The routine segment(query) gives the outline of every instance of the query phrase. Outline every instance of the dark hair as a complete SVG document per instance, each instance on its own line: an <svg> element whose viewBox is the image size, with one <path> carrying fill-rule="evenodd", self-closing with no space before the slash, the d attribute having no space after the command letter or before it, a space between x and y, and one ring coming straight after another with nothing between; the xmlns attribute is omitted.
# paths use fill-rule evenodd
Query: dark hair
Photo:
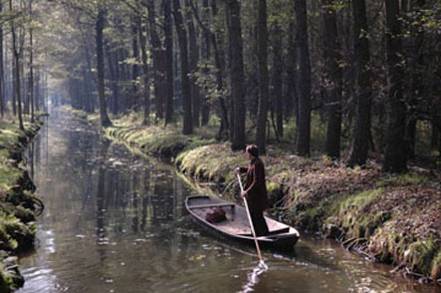
<svg viewBox="0 0 441 293"><path fill-rule="evenodd" d="M253 144L254 145L248 145L245 150L248 153L257 158L259 155L258 147L257 146Z"/></svg>

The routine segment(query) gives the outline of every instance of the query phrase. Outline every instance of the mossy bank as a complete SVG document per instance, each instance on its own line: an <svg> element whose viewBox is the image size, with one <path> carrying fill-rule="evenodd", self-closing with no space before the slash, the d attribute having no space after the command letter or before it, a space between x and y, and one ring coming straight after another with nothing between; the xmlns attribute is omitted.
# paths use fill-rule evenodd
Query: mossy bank
<svg viewBox="0 0 441 293"><path fill-rule="evenodd" d="M271 211L272 215L298 228L341 241L346 248L353 250L370 259L395 266L396 270L424 281L441 281L441 200L441 175L420 169L412 169L409 173L402 175L391 175L382 172L380 166L374 162L370 162L365 168L348 168L325 158L307 159L293 155L277 147L270 146L267 153L263 158L266 165L269 195L274 207ZM125 143L145 154L159 156L171 160L181 172L199 183L209 183L217 192L233 200L238 193L238 187L233 172L236 166L248 164L245 157L241 152L232 152L228 143L217 143L203 135L182 136L176 128L155 126L143 127L139 120L125 118L113 120L114 126L104 129L105 134L111 139Z"/></svg>
<svg viewBox="0 0 441 293"><path fill-rule="evenodd" d="M325 158L307 159L292 155L275 148L270 148L267 155L262 158L266 164L269 195L274 207L270 213L287 223L310 232L318 232L325 237L334 238L342 242L346 248L353 250L372 260L393 265L408 276L417 278L421 281L441 281L441 175L415 168L405 175L393 175L382 173L381 167L372 161L365 168L350 168L335 163ZM198 181L214 181L223 194L232 198L239 192L232 171L236 166L246 164L243 154L231 152L229 144L212 144L185 151L177 156L176 163L179 170Z"/></svg>
<svg viewBox="0 0 441 293"><path fill-rule="evenodd" d="M10 292L22 286L24 281L17 267L17 259L16 255L22 252L28 251L34 247L35 232L35 221L37 214L41 212L43 206L41 201L34 196L35 187L30 178L28 173L23 165L23 151L37 133L43 123L38 120L34 123L25 123L25 130L21 131L17 124L7 119L0 121L0 292Z"/></svg>

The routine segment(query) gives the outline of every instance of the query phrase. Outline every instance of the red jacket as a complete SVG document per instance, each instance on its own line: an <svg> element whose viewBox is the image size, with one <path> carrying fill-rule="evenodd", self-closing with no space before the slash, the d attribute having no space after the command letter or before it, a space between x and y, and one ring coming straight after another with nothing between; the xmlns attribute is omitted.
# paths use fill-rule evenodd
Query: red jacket
<svg viewBox="0 0 441 293"><path fill-rule="evenodd" d="M248 167L241 167L240 170L241 173L246 173L246 183L243 190L247 192L246 197L248 201L249 208L251 212L262 212L269 207L267 193L265 174L264 163L258 158L254 158L250 163Z"/></svg>

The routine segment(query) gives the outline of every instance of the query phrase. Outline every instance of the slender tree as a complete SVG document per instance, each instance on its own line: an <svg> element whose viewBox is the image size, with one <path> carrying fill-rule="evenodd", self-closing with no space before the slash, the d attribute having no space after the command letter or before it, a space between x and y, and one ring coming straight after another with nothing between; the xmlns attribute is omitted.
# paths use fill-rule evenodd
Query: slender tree
<svg viewBox="0 0 441 293"><path fill-rule="evenodd" d="M399 0L391 0L386 2L386 26L387 24L386 41L387 64L388 72L388 85L389 91L386 105L387 113L386 146L383 167L384 170L390 172L402 172L407 170L407 152L405 139L406 127L406 107L403 100L402 83L403 70L401 65L402 59L402 49L400 15Z"/></svg>
<svg viewBox="0 0 441 293"><path fill-rule="evenodd" d="M179 0L173 0L173 12L178 40L179 46L179 53L181 64L181 82L183 102L184 111L183 124L183 134L190 134L193 132L192 99L191 94L190 83L188 75L189 73L188 50L187 33L183 19L181 8Z"/></svg>
<svg viewBox="0 0 441 293"><path fill-rule="evenodd" d="M32 23L29 29L29 76L28 89L29 100L31 111L31 122L34 122L34 39ZM29 13L32 19L33 14L32 7L32 0L29 0Z"/></svg>
<svg viewBox="0 0 441 293"><path fill-rule="evenodd" d="M272 69L272 98L276 115L276 133L278 137L283 137L284 131L283 125L284 119L284 104L286 107L286 102L283 96L283 72L284 68L283 61L282 29L279 23L274 25L272 34L273 36L272 46L273 52L272 56L273 60Z"/></svg>
<svg viewBox="0 0 441 293"><path fill-rule="evenodd" d="M196 28L195 29L193 13L191 10L190 0L185 0L185 9L187 12L185 15L188 32L189 46L189 66L190 74L193 75L195 74L198 68L199 58L200 60ZM193 123L193 127L199 127L200 125L201 102L200 93L198 85L194 82L192 82L191 85L192 107Z"/></svg>
<svg viewBox="0 0 441 293"><path fill-rule="evenodd" d="M311 118L311 69L308 39L307 9L306 0L295 0L295 10L297 22L297 29L296 40L297 44L298 68L299 68L297 80L298 104L298 125L296 145L296 151L299 156L309 156L310 152L310 140Z"/></svg>
<svg viewBox="0 0 441 293"><path fill-rule="evenodd" d="M0 24L0 117L3 117L5 113L5 108L6 104L5 97L5 88L4 69L5 69L4 64L4 57L3 53L4 49L3 42L4 44L3 24ZM0 14L2 14L3 10L3 4L0 0Z"/></svg>
<svg viewBox="0 0 441 293"><path fill-rule="evenodd" d="M322 0L322 11L324 31L324 51L325 67L326 71L325 75L326 101L327 119L326 152L328 156L334 159L338 159L340 156L340 143L342 116L341 98L342 90L342 72L339 64L340 58L340 48L338 40L337 23L337 17L335 9L335 0Z"/></svg>
<svg viewBox="0 0 441 293"><path fill-rule="evenodd" d="M23 44L24 39L22 35L18 38L17 34L16 25L16 20L12 18L11 23L12 47L12 51L14 59L14 72L15 82L14 95L17 105L17 111L19 122L19 129L24 130L22 113L21 90L21 79L20 68L21 62L20 58L22 54ZM12 0L9 0L9 9L12 13L13 7Z"/></svg>
<svg viewBox="0 0 441 293"><path fill-rule="evenodd" d="M146 26L141 24L141 20L139 18L139 24L140 28L138 32L139 33L139 37L141 52L141 57L143 73L143 125L148 125L150 122L150 85L148 57L147 46L147 40L146 35L147 31Z"/></svg>
<svg viewBox="0 0 441 293"><path fill-rule="evenodd" d="M285 85L284 90L285 88L284 97L286 106L285 109L285 118L290 118L294 114L297 120L298 116L298 101L296 88L297 80L297 60L295 36L295 24L294 11L292 11L292 15L289 19L288 29L289 33L287 42L288 42L286 57ZM294 5L293 4L291 8L292 10Z"/></svg>
<svg viewBox="0 0 441 293"><path fill-rule="evenodd" d="M353 138L348 165L353 166L358 165L363 166L366 162L368 153L370 129L371 93L370 68L369 33L366 12L366 7L365 0L352 0L353 16L353 39L356 79L357 86L356 91L357 103L356 110L355 125L352 136Z"/></svg>
<svg viewBox="0 0 441 293"><path fill-rule="evenodd" d="M259 148L260 152L265 153L266 141L266 130L268 111L269 88L268 65L268 39L267 16L267 7L266 0L259 0L258 3L257 34L257 39L259 71L259 94L257 125L256 136L256 143Z"/></svg>
<svg viewBox="0 0 441 293"><path fill-rule="evenodd" d="M140 19L139 13L135 13L131 22L132 54L133 61L132 68L132 77L131 75L132 86L130 99L130 103L129 103L131 107L138 108L139 102L138 100L139 96L139 92L138 79L140 75L139 62L140 53L139 50L139 29Z"/></svg>
<svg viewBox="0 0 441 293"><path fill-rule="evenodd" d="M105 24L106 18L106 13L105 8L100 6L98 10L95 27L96 39L96 45L97 67L97 81L99 101L100 120L102 127L106 127L111 126L111 122L108 116L107 111L107 106L105 94L104 67L104 61L103 38L103 32Z"/></svg>
<svg viewBox="0 0 441 293"><path fill-rule="evenodd" d="M228 36L229 70L229 74L231 90L232 106L232 112L233 116L232 119L233 126L229 128L233 130L231 134L232 150L238 150L243 149L245 145L245 111L246 111L243 86L244 75L243 52L242 53L243 47L242 32L240 16L241 5L238 0L226 0L226 11Z"/></svg>
<svg viewBox="0 0 441 293"><path fill-rule="evenodd" d="M171 2L168 0L163 0L164 29L165 56L165 115L165 123L167 124L172 122L174 113L174 104L173 100L174 94L173 71L173 30Z"/></svg>
<svg viewBox="0 0 441 293"><path fill-rule="evenodd" d="M163 78L165 74L164 71L164 60L165 62L164 53L160 37L158 33L156 19L156 9L154 0L147 0L148 16L149 30L150 42L152 49L153 73L153 81L155 102L156 112L157 117L161 119L164 117L164 105L163 98L164 86L164 82Z"/></svg>

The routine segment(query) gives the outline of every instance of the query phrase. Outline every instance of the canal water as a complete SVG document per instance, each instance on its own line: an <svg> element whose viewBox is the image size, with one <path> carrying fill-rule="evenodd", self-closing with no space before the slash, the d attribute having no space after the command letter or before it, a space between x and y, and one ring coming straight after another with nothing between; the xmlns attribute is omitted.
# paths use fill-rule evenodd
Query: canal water
<svg viewBox="0 0 441 293"><path fill-rule="evenodd" d="M370 263L346 251L334 242L302 238L292 255L279 255L265 252L264 256L269 269L255 279L251 275L257 264L253 248L243 247L228 244L204 234L191 221L183 207L185 197L196 193L175 172L173 168L154 159L141 158L129 152L123 145L113 144L101 138L95 128L61 111L54 111L28 151L28 167L46 207L44 213L38 220L36 251L20 259L20 266L26 282L20 293L41 292L237 292L245 290L259 292L436 292L437 288L414 283L389 273L390 267Z"/></svg>

